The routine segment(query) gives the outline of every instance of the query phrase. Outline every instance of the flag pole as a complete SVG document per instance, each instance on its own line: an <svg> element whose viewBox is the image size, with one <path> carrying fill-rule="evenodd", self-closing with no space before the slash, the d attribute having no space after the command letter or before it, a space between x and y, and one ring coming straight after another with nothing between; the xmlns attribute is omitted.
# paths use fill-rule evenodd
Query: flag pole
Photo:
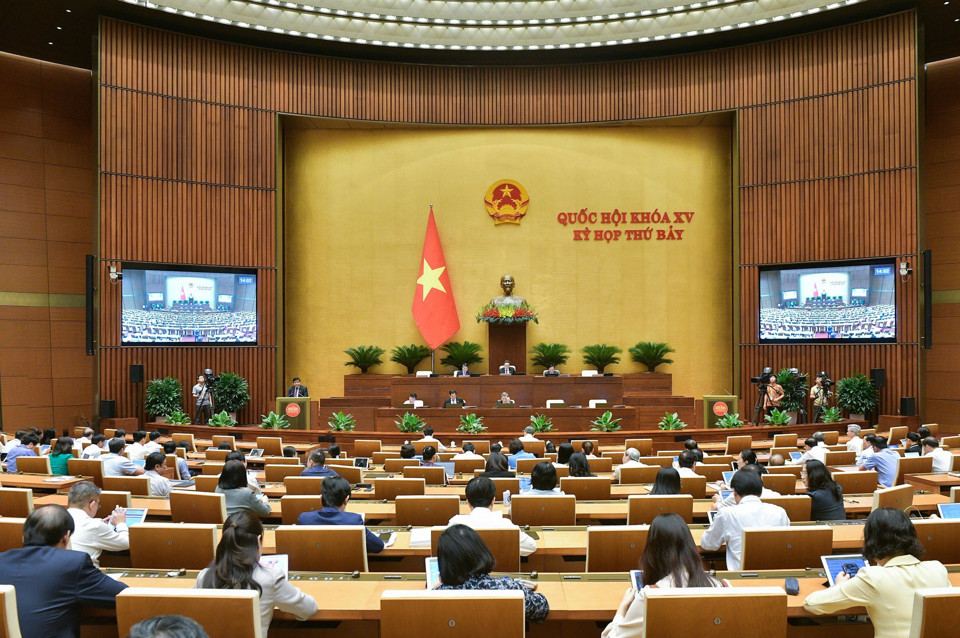
<svg viewBox="0 0 960 638"><path fill-rule="evenodd" d="M434 371L435 365L435 350L431 349L431 374L433 374L435 370Z"/></svg>

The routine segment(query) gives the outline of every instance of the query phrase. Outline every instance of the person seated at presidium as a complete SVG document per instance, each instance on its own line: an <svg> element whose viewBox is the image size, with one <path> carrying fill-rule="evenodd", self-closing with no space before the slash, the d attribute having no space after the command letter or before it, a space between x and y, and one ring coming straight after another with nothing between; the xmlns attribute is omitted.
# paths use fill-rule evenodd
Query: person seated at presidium
<svg viewBox="0 0 960 638"><path fill-rule="evenodd" d="M456 390L450 390L448 394L448 399L444 403L444 407L448 407L456 405L463 406L465 405L465 401L457 396Z"/></svg>
<svg viewBox="0 0 960 638"><path fill-rule="evenodd" d="M670 467L668 468L661 468L658 472L654 482L649 493L651 495L677 495L681 493L681 486L680 473L674 468Z"/></svg>
<svg viewBox="0 0 960 638"><path fill-rule="evenodd" d="M228 515L245 510L250 510L260 516L268 516L272 509L265 495L257 495L248 485L247 473L242 462L235 460L225 461L215 492L224 494L226 507Z"/></svg>
<svg viewBox="0 0 960 638"><path fill-rule="evenodd" d="M497 402L497 406L506 405L515 405L515 401L509 396L508 392L505 391L501 393L500 397Z"/></svg>
<svg viewBox="0 0 960 638"><path fill-rule="evenodd" d="M465 525L457 524L447 528L439 537L437 552L441 583L437 588L443 590L521 590L524 595L524 613L526 622L540 623L545 620L549 611L549 605L545 596L535 592L509 577L492 578L489 574L495 567L495 560L479 535L471 528Z"/></svg>
<svg viewBox="0 0 960 638"><path fill-rule="evenodd" d="M122 454L126 446L124 439L116 437L108 441L109 453L101 455L103 476L130 476L141 475L145 472L144 468L134 463Z"/></svg>
<svg viewBox="0 0 960 638"><path fill-rule="evenodd" d="M513 478L516 476L515 472L510 471L508 461L505 455L495 452L491 452L488 456L486 461L485 470L480 476L490 478Z"/></svg>
<svg viewBox="0 0 960 638"><path fill-rule="evenodd" d="M811 498L811 520L816 521L845 520L846 516L844 505L842 487L834 481L830 472L822 462L811 459L802 468L800 477L807 489L806 495Z"/></svg>
<svg viewBox="0 0 960 638"><path fill-rule="evenodd" d="M16 588L17 607L22 638L80 638L80 618L82 606L114 608L116 595L128 587L98 570L87 553L68 549L75 526L73 517L60 504L37 507L26 519L23 526L23 547L0 553L0 584L11 585Z"/></svg>
<svg viewBox="0 0 960 638"><path fill-rule="evenodd" d="M19 446L14 447L7 453L6 462L6 470L9 474L18 472L16 459L20 457L34 457L38 456L36 450L39 444L40 438L36 435L31 433L22 435Z"/></svg>
<svg viewBox="0 0 960 638"><path fill-rule="evenodd" d="M704 569L698 549L689 528L681 516L674 513L666 513L657 516L650 525L644 549L637 568L643 571L643 587L639 592L632 587L628 588L614 617L601 634L602 638L635 638L643 636L643 628L645 620L645 598L649 588L723 587L730 584L712 577Z"/></svg>
<svg viewBox="0 0 960 638"><path fill-rule="evenodd" d="M330 477L339 476L335 471L329 468L325 467L326 454L321 450L315 450L308 456L306 468L301 472L300 476L313 477Z"/></svg>
<svg viewBox="0 0 960 638"><path fill-rule="evenodd" d="M454 516L448 521L448 526L462 524L475 529L517 529L519 533L520 552L521 556L526 556L535 552L537 548L535 540L524 532L520 531L518 526L508 519L503 517L503 512L492 512L492 507L495 502L496 488L492 480L481 475L470 480L465 489L465 495L470 509L469 513L464 515L460 514Z"/></svg>
<svg viewBox="0 0 960 638"><path fill-rule="evenodd" d="M517 460L525 458L537 458L534 454L525 451L523 442L518 438L514 438L509 443L508 448L510 452L510 456L508 458L508 463L511 470L516 470L517 466Z"/></svg>
<svg viewBox="0 0 960 638"><path fill-rule="evenodd" d="M301 381L299 377L294 377L292 380L292 384L288 390L287 397L297 398L300 397L309 397L308 388L300 383Z"/></svg>
<svg viewBox="0 0 960 638"><path fill-rule="evenodd" d="M735 473L731 481L736 506L718 509L718 513L701 538L701 548L708 551L716 551L726 543L726 566L728 570L735 571L740 569L742 546L742 532L744 528L790 526L790 521L784 509L775 505L761 502L760 496L764 490L760 474L754 471L741 471Z"/></svg>
<svg viewBox="0 0 960 638"><path fill-rule="evenodd" d="M350 499L351 485L347 480L340 477L324 478L321 487L321 499L322 509L305 512L298 517L297 525L364 525L364 520L359 514L344 511ZM384 541L367 528L365 532L367 553L380 553L384 548Z"/></svg>
<svg viewBox="0 0 960 638"><path fill-rule="evenodd" d="M527 490L522 490L522 494L527 495L549 496L564 495L564 493L557 488L558 480L556 469L553 464L543 461L538 463L533 469L531 473L531 489Z"/></svg>
<svg viewBox="0 0 960 638"><path fill-rule="evenodd" d="M473 376L469 368L467 363L463 363L460 369L455 371L453 376L458 377L468 377Z"/></svg>
<svg viewBox="0 0 960 638"><path fill-rule="evenodd" d="M864 545L862 553L870 565L861 568L853 578L842 572L836 576L834 586L808 594L803 604L805 610L814 614L827 614L853 607L864 606L874 626L875 638L906 638L911 632L914 592L920 589L952 587L946 569L939 561L919 561L924 552L913 524L904 512L891 508L880 508L870 513L863 530Z"/></svg>
<svg viewBox="0 0 960 638"><path fill-rule="evenodd" d="M129 549L129 536L124 509L117 507L105 518L97 517L100 501L101 489L92 482L82 481L73 485L68 494L68 512L74 521L74 531L70 538L71 549L87 553L95 566L99 567L99 557L103 551L124 551Z"/></svg>
<svg viewBox="0 0 960 638"><path fill-rule="evenodd" d="M589 462L585 455L581 452L575 452L570 456L568 464L570 477L594 477L595 475L591 471Z"/></svg>
<svg viewBox="0 0 960 638"><path fill-rule="evenodd" d="M73 440L68 437L60 437L49 455L51 470L52 475L68 475L68 460L74 458L73 454L74 444Z"/></svg>
<svg viewBox="0 0 960 638"><path fill-rule="evenodd" d="M260 614L262 636L267 637L275 607L300 619L305 621L319 610L315 599L290 583L282 569L260 565L263 543L263 526L259 519L248 510L242 510L230 515L224 523L221 536L213 562L198 574L194 589L251 589L259 592Z"/></svg>
<svg viewBox="0 0 960 638"><path fill-rule="evenodd" d="M878 483L883 487L892 487L896 477L900 456L895 450L888 448L886 437L875 435L872 446L873 454L867 456L865 449L861 459L860 470L865 471L875 469L878 473Z"/></svg>
<svg viewBox="0 0 960 638"><path fill-rule="evenodd" d="M505 360L503 364L499 367L498 371L500 375L505 376L516 374L516 367L511 364L509 360Z"/></svg>
<svg viewBox="0 0 960 638"><path fill-rule="evenodd" d="M553 364L544 370L543 375L545 377L560 377L560 373Z"/></svg>

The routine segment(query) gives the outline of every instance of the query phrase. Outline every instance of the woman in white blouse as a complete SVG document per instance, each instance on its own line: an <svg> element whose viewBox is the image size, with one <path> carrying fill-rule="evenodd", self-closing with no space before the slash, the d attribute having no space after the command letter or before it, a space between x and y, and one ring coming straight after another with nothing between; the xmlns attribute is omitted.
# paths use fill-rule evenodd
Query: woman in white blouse
<svg viewBox="0 0 960 638"><path fill-rule="evenodd" d="M632 638L642 636L645 617L645 603L646 593L651 586L661 588L706 587L721 587L727 584L712 577L704 570L700 554L689 529L683 518L676 514L668 513L656 517L649 528L646 545L640 560L639 569L643 570L643 587L639 592L632 587L627 590L614 618L603 631L602 638Z"/></svg>
<svg viewBox="0 0 960 638"><path fill-rule="evenodd" d="M260 592L260 613L263 637L266 638L275 607L292 614L302 621L316 614L318 608L315 599L289 583L283 570L259 564L262 551L263 526L258 517L249 510L242 510L229 516L224 523L221 540L217 547L215 560L199 574L195 588L227 589L254 589Z"/></svg>

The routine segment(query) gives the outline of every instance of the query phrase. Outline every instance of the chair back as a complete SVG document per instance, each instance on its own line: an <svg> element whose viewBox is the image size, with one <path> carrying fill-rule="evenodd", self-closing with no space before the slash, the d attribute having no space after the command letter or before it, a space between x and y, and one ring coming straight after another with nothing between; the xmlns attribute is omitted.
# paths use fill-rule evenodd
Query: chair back
<svg viewBox="0 0 960 638"><path fill-rule="evenodd" d="M784 509L788 517L791 522L804 521L810 521L811 517L812 499L806 495L785 495L777 497L762 497L761 500L766 503L776 505Z"/></svg>
<svg viewBox="0 0 960 638"><path fill-rule="evenodd" d="M735 435L727 437L725 454L730 455L738 455L741 450L751 448L752 444L752 435Z"/></svg>
<svg viewBox="0 0 960 638"><path fill-rule="evenodd" d="M26 519L19 517L4 517L0 519L0 553L13 549L22 547L23 525Z"/></svg>
<svg viewBox="0 0 960 638"><path fill-rule="evenodd" d="M540 458L523 458L521 459L517 459L516 466L516 471L521 474L530 474L536 465L541 462L545 462L545 460Z"/></svg>
<svg viewBox="0 0 960 638"><path fill-rule="evenodd" d="M871 511L885 507L891 507L903 511L912 506L915 487L909 484L878 490L874 492Z"/></svg>
<svg viewBox="0 0 960 638"><path fill-rule="evenodd" d="M674 513L680 515L688 524L693 522L693 507L694 497L688 494L680 494L676 495L646 495L628 496L628 514L627 521L628 525L649 525L657 515L667 513Z"/></svg>
<svg viewBox="0 0 960 638"><path fill-rule="evenodd" d="M130 492L122 491L101 491L99 508L95 518L104 518L109 515L117 506L125 509L131 507L132 500Z"/></svg>
<svg viewBox="0 0 960 638"><path fill-rule="evenodd" d="M524 441L524 451L531 453L542 460L545 454L545 441L541 441Z"/></svg>
<svg viewBox="0 0 960 638"><path fill-rule="evenodd" d="M624 445L624 449L634 448L639 452L641 456L649 456L653 454L653 439L644 439L625 439Z"/></svg>
<svg viewBox="0 0 960 638"><path fill-rule="evenodd" d="M476 453L483 455L490 453L490 440L463 440L462 445L469 443L474 445Z"/></svg>
<svg viewBox="0 0 960 638"><path fill-rule="evenodd" d="M18 472L30 474L52 474L49 456L45 455L43 456L21 456L16 459Z"/></svg>
<svg viewBox="0 0 960 638"><path fill-rule="evenodd" d="M116 428L106 428L102 431L107 440L108 441L113 438L114 438L117 430Z"/></svg>
<svg viewBox="0 0 960 638"><path fill-rule="evenodd" d="M743 529L741 571L780 569L800 569L808 567L819 567L821 563L820 557L832 553L833 536L832 527L824 526L801 526Z"/></svg>
<svg viewBox="0 0 960 638"><path fill-rule="evenodd" d="M121 491L128 492L132 495L141 496L150 496L150 489L149 478L144 476L107 476L103 477L103 489L113 491Z"/></svg>
<svg viewBox="0 0 960 638"><path fill-rule="evenodd" d="M649 484L654 482L658 473L662 468L657 465L652 467L624 467L620 469L620 473L619 484Z"/></svg>
<svg viewBox="0 0 960 638"><path fill-rule="evenodd" d="M681 476L681 485L680 489L682 494L690 494L696 499L702 499L706 497L706 477L700 476Z"/></svg>
<svg viewBox="0 0 960 638"><path fill-rule="evenodd" d="M493 571L502 572L517 572L521 571L520 544L520 537L521 531L518 527L499 529L476 529L476 531L495 559L495 567ZM441 526L436 526L431 529L431 556L437 556L438 544L439 537L447 527Z"/></svg>
<svg viewBox="0 0 960 638"><path fill-rule="evenodd" d="M519 478L513 478L505 477L497 478L491 478L496 488L496 499L501 502L503 499L504 492L509 491L512 495L516 495L520 493L520 482Z"/></svg>
<svg viewBox="0 0 960 638"><path fill-rule="evenodd" d="M516 525L546 526L567 526L576 524L576 498L572 495L542 496L536 495L519 495L511 497L511 519Z"/></svg>
<svg viewBox="0 0 960 638"><path fill-rule="evenodd" d="M798 441L799 443L799 438L797 434L793 433L785 433L781 434L775 434L773 437L772 448L792 448L795 450L799 448Z"/></svg>
<svg viewBox="0 0 960 638"><path fill-rule="evenodd" d="M211 449L204 452L204 459L210 461L214 461L223 462L226 460L226 456L231 453L232 450Z"/></svg>
<svg viewBox="0 0 960 638"><path fill-rule="evenodd" d="M304 571L364 572L368 571L365 531L364 525L349 526L333 525L281 525L275 529L275 538L277 553L289 555L289 570Z"/></svg>
<svg viewBox="0 0 960 638"><path fill-rule="evenodd" d="M309 476L285 476L283 480L286 495L320 495L323 481L323 477Z"/></svg>
<svg viewBox="0 0 960 638"><path fill-rule="evenodd" d="M482 458L463 458L459 459L454 459L454 464L455 472L459 473L472 474L475 470L484 468L486 461ZM523 461L535 461L539 462L539 459L519 459L518 464Z"/></svg>
<svg viewBox="0 0 960 638"><path fill-rule="evenodd" d="M521 590L445 590L435 591L401 590L386 590L381 594L380 609L380 638L407 638L412 635L429 636L497 636L501 638L525 638L524 595Z"/></svg>
<svg viewBox="0 0 960 638"><path fill-rule="evenodd" d="M825 460L824 464L829 467L832 466L853 465L856 461L856 453L852 451L827 451L825 454Z"/></svg>
<svg viewBox="0 0 960 638"><path fill-rule="evenodd" d="M956 631L956 611L960 601L960 589L953 587L922 589L914 591L914 599L909 638L940 638L951 635Z"/></svg>
<svg viewBox="0 0 960 638"><path fill-rule="evenodd" d="M20 630L15 587L11 585L0 585L0 615L0 638L21 638L21 634Z"/></svg>
<svg viewBox="0 0 960 638"><path fill-rule="evenodd" d="M908 474L927 473L932 472L932 463L933 459L930 455L910 458L899 458L897 474L895 485L899 485L905 483L904 476Z"/></svg>
<svg viewBox="0 0 960 638"><path fill-rule="evenodd" d="M286 477L293 476L300 476L304 469L302 465L280 464L270 464L264 466L265 478L265 482L283 482Z"/></svg>
<svg viewBox="0 0 960 638"><path fill-rule="evenodd" d="M914 519L913 523L919 540L925 550L922 560L937 560L946 565L960 563L960 545L957 541L960 536L960 519Z"/></svg>
<svg viewBox="0 0 960 638"><path fill-rule="evenodd" d="M573 495L579 500L609 500L611 497L611 479L606 477L567 477L560 478L560 488L565 494Z"/></svg>
<svg viewBox="0 0 960 638"><path fill-rule="evenodd" d="M287 525L296 525L299 517L303 513L311 511L319 511L322 507L321 495L287 495L280 498L282 524Z"/></svg>
<svg viewBox="0 0 960 638"><path fill-rule="evenodd" d="M402 469L402 474L404 478L419 478L424 479L427 485L445 485L445 469L442 467L409 466Z"/></svg>
<svg viewBox="0 0 960 638"><path fill-rule="evenodd" d="M173 490L169 497L171 520L176 523L194 523L223 524L227 516L226 512L225 497L222 493L214 493L192 492L177 490Z"/></svg>
<svg viewBox="0 0 960 638"><path fill-rule="evenodd" d="M191 477L185 476L181 476L178 460L178 454L166 454L165 462L165 466L173 468L173 474L172 478L176 480L186 480Z"/></svg>
<svg viewBox="0 0 960 638"><path fill-rule="evenodd" d="M387 459L395 458L400 459L399 451L377 451L372 453L371 458L372 465L383 465Z"/></svg>
<svg viewBox="0 0 960 638"><path fill-rule="evenodd" d="M325 459L325 467L344 467L342 466L353 467L354 465L354 459L341 455L341 458L329 458Z"/></svg>
<svg viewBox="0 0 960 638"><path fill-rule="evenodd" d="M767 470L769 474L791 474L795 479L799 479L803 468L804 467L797 465L771 466L767 465Z"/></svg>
<svg viewBox="0 0 960 638"><path fill-rule="evenodd" d="M588 461L592 472L597 473L605 473L612 472L613 468L613 459L609 457L600 457L596 458L589 458Z"/></svg>
<svg viewBox="0 0 960 638"><path fill-rule="evenodd" d="M763 486L768 489L776 492L782 495L792 495L796 493L797 478L792 474L768 474L761 475Z"/></svg>
<svg viewBox="0 0 960 638"><path fill-rule="evenodd" d="M214 447L219 447L219 445L223 443L227 443L230 447L231 451L236 450L236 438L232 435L212 435L212 443Z"/></svg>
<svg viewBox="0 0 960 638"><path fill-rule="evenodd" d="M698 474L705 477L707 481L711 483L722 480L722 473L731 469L729 464L724 465L711 463L697 463L694 468L694 471Z"/></svg>
<svg viewBox="0 0 960 638"><path fill-rule="evenodd" d="M385 472L397 473L402 472L403 468L411 466L420 466L421 462L417 459L411 459L392 458L384 460L383 467Z"/></svg>
<svg viewBox="0 0 960 638"><path fill-rule="evenodd" d="M905 438L909 430L908 426L895 426L890 428L888 435L888 443L892 445L899 445L900 441Z"/></svg>
<svg viewBox="0 0 960 638"><path fill-rule="evenodd" d="M225 464L224 462L214 461L205 461L201 467L201 473L205 475L219 475L222 471L223 467Z"/></svg>
<svg viewBox="0 0 960 638"><path fill-rule="evenodd" d="M264 465L270 464L283 465L292 465L299 466L303 469L303 465L300 461L300 457L269 456L265 455L261 458Z"/></svg>
<svg viewBox="0 0 960 638"><path fill-rule="evenodd" d="M840 435L839 431L834 430L832 431L823 431L822 433L824 436L824 443L827 445L837 445L839 441L839 437Z"/></svg>
<svg viewBox="0 0 960 638"><path fill-rule="evenodd" d="M841 486L844 495L859 494L869 494L875 492L878 486L878 472L871 469L871 471L839 472L833 472L831 477Z"/></svg>
<svg viewBox="0 0 960 638"><path fill-rule="evenodd" d="M217 526L209 524L142 523L129 528L130 558L132 568L172 570L182 568L199 570L208 566L215 557L217 541Z"/></svg>
<svg viewBox="0 0 960 638"><path fill-rule="evenodd" d="M421 455L425 447L432 446L437 451L437 441L411 441L411 445L414 447L416 454Z"/></svg>
<svg viewBox="0 0 960 638"><path fill-rule="evenodd" d="M398 525L429 526L446 525L452 517L460 514L460 497L454 494L449 495L400 495L396 497L395 502L396 521Z"/></svg>
<svg viewBox="0 0 960 638"><path fill-rule="evenodd" d="M120 592L116 598L117 629L120 636L128 636L133 625L141 621L160 615L182 615L190 618L202 625L210 638L262 638L259 593L255 590L215 589L183 589L174 587L152 588L130 587Z"/></svg>
<svg viewBox="0 0 960 638"><path fill-rule="evenodd" d="M661 468L666 467L672 467L673 463L673 459L672 456L649 456L643 457L643 456L638 459L640 463L650 466L656 466Z"/></svg>
<svg viewBox="0 0 960 638"><path fill-rule="evenodd" d="M960 448L960 435L951 436L943 437L940 442L942 447L949 449L955 449Z"/></svg>
<svg viewBox="0 0 960 638"><path fill-rule="evenodd" d="M372 457L375 452L380 452L381 448L381 440L361 440L359 439L354 442L353 453L353 457Z"/></svg>
<svg viewBox="0 0 960 638"><path fill-rule="evenodd" d="M638 568L640 557L645 547L649 525L605 525L587 527L586 572L625 572Z"/></svg>
<svg viewBox="0 0 960 638"><path fill-rule="evenodd" d="M283 443L281 437L263 436L258 436L256 439L256 447L264 450L263 456L283 456Z"/></svg>
<svg viewBox="0 0 960 638"><path fill-rule="evenodd" d="M574 452L581 452L583 443L586 441L593 443L594 447L594 453L599 455L599 439L571 439L570 442L573 447Z"/></svg>
<svg viewBox="0 0 960 638"><path fill-rule="evenodd" d="M930 435L936 437L939 433L939 424L935 423L926 423L919 426L927 428L930 432Z"/></svg>
<svg viewBox="0 0 960 638"><path fill-rule="evenodd" d="M379 500L393 500L399 495L425 495L425 479L403 478L375 478L374 485L375 498Z"/></svg>
<svg viewBox="0 0 960 638"><path fill-rule="evenodd" d="M215 492L217 486L221 475L198 475L193 478L196 492Z"/></svg>
<svg viewBox="0 0 960 638"><path fill-rule="evenodd" d="M26 518L34 510L33 493L32 489L16 488L10 488L0 487L0 517L5 517Z"/></svg>
<svg viewBox="0 0 960 638"><path fill-rule="evenodd" d="M950 502L953 503L960 502L960 487L950 487Z"/></svg>
<svg viewBox="0 0 960 638"><path fill-rule="evenodd" d="M179 446L180 442L185 441L189 444L189 450L194 452L198 451L196 450L194 435L189 433L171 433L171 439Z"/></svg>
<svg viewBox="0 0 960 638"><path fill-rule="evenodd" d="M702 638L726 638L739 635L748 635L758 627L763 627L764 638L785 638L787 634L787 595L781 587L720 587L716 588L690 588L650 589L645 602L645 619L642 638L688 638L693 635Z"/></svg>
<svg viewBox="0 0 960 638"><path fill-rule="evenodd" d="M363 469L358 467L336 466L331 468L342 478L343 478L352 484L360 483L363 479Z"/></svg>

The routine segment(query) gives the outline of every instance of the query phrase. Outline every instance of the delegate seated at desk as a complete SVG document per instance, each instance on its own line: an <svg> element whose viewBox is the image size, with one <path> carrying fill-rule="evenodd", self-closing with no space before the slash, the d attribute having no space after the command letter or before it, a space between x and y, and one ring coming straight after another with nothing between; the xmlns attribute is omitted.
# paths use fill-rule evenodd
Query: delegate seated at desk
<svg viewBox="0 0 960 638"><path fill-rule="evenodd" d="M297 525L364 525L364 521L360 514L344 511L350 499L351 485L347 480L340 477L324 478L321 487L321 499L322 509L318 511L303 512L297 519ZM369 530L365 529L367 553L380 553L384 548L384 541Z"/></svg>
<svg viewBox="0 0 960 638"><path fill-rule="evenodd" d="M526 458L537 458L534 454L525 451L523 442L520 438L515 438L510 441L508 447L510 454L508 460L509 466L511 470L516 470L518 460Z"/></svg>
<svg viewBox="0 0 960 638"><path fill-rule="evenodd" d="M545 369L542 376L547 377L560 377L560 371L556 370L555 366L552 365Z"/></svg>
<svg viewBox="0 0 960 638"><path fill-rule="evenodd" d="M461 406L465 406L465 401L457 396L456 390L450 390L448 394L449 394L449 398L444 402L444 407Z"/></svg>
<svg viewBox="0 0 960 638"><path fill-rule="evenodd" d="M473 376L469 369L468 364L464 363L459 370L454 371L453 376L458 377L468 377Z"/></svg>
<svg viewBox="0 0 960 638"><path fill-rule="evenodd" d="M505 360L503 364L498 368L498 373L503 376L507 376L516 374L516 367L509 362L509 360Z"/></svg>
<svg viewBox="0 0 960 638"><path fill-rule="evenodd" d="M511 406L515 405L515 402L509 395L506 391L502 392L498 401L497 402L497 406L505 406L509 405Z"/></svg>

